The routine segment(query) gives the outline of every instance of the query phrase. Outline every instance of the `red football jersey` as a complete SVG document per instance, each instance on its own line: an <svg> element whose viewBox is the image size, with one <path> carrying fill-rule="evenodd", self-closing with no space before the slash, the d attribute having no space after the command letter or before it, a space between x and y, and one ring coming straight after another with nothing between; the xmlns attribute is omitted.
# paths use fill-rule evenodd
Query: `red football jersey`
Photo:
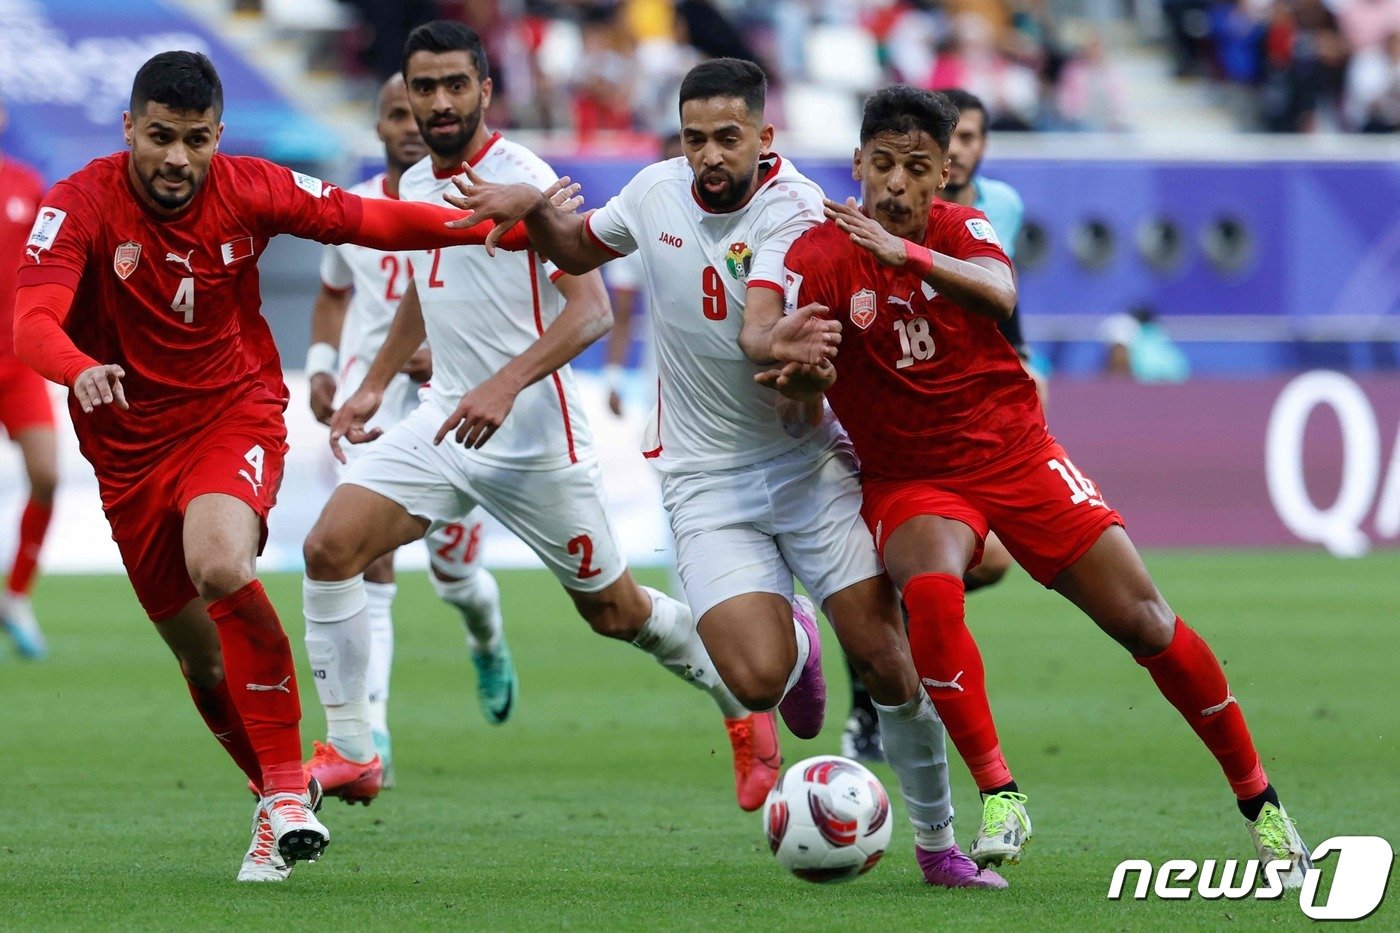
<svg viewBox="0 0 1400 933"><path fill-rule="evenodd" d="M186 209L172 218L155 214L138 198L128 174L128 152L97 159L58 184L45 197L25 246L19 277L20 286L56 283L74 288L76 295L64 328L78 349L104 364L121 364L128 412L109 405L84 415L70 395L70 408L83 451L102 478L118 483L136 478L192 434L216 422L231 405L256 394L287 401L280 362L270 330L261 315L257 261L270 237L284 232L325 242L343 241L360 219L359 199L317 179L259 159L215 154L203 186Z"/></svg>
<svg viewBox="0 0 1400 933"><path fill-rule="evenodd" d="M0 360L13 355L13 322L16 273L26 238L33 224L38 206L44 192L43 182L37 172L22 163L0 156Z"/></svg>
<svg viewBox="0 0 1400 933"><path fill-rule="evenodd" d="M829 403L853 441L865 479L904 480L971 474L996 459L1033 453L1051 442L1032 380L992 319L967 311L943 296L914 272L885 266L829 221L806 232L789 250L786 261L786 295L789 308L816 302L826 306L844 327L836 362L837 380L827 393ZM984 215L973 208L935 200L922 245L960 260L988 256L1010 264Z"/></svg>

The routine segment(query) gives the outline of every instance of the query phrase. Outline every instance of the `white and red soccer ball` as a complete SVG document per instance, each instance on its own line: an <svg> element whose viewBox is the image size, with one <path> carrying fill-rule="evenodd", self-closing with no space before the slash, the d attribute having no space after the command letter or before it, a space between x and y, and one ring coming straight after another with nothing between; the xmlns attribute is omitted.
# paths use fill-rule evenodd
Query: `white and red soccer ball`
<svg viewBox="0 0 1400 933"><path fill-rule="evenodd" d="M869 770L852 760L836 756L816 756L790 766L766 799L762 815L768 842L777 862L801 879L819 883L849 881L870 870L883 855L891 839L892 830L889 798L880 782Z"/></svg>

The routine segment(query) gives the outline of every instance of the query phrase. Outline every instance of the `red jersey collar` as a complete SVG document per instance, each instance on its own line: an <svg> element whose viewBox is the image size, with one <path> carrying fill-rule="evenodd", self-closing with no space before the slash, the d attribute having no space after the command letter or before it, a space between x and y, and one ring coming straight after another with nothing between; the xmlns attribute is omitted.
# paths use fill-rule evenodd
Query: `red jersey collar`
<svg viewBox="0 0 1400 933"><path fill-rule="evenodd" d="M496 143L503 138L500 132L496 130L488 139L482 147L467 163L470 167L475 167ZM441 180L450 178L460 173L460 169L456 167L441 171L433 166L433 173L434 177Z"/></svg>
<svg viewBox="0 0 1400 933"><path fill-rule="evenodd" d="M387 173L381 176L381 190L384 197L387 199L399 200L398 196L390 191L388 181Z"/></svg>
<svg viewBox="0 0 1400 933"><path fill-rule="evenodd" d="M727 211L717 211L707 206L701 199L696 190L696 184L694 179L689 187L694 201L699 208L706 213L717 215L734 213L742 209L767 185L775 179L782 166L782 157L776 153L768 153L767 155L772 157L773 163L758 184L744 201Z"/></svg>

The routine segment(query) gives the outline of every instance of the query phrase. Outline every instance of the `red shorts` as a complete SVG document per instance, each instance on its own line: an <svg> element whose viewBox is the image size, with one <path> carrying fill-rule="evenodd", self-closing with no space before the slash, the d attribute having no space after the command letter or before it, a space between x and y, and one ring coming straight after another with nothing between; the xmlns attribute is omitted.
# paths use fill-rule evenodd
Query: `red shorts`
<svg viewBox="0 0 1400 933"><path fill-rule="evenodd" d="M53 429L55 423L52 404L48 392L47 381L14 356L0 356L0 422L11 439L15 438L23 431L37 427Z"/></svg>
<svg viewBox="0 0 1400 933"><path fill-rule="evenodd" d="M891 533L913 517L929 515L957 520L969 526L977 536L977 552L969 566L976 566L987 531L995 531L1017 562L1036 580L1048 588L1060 572L1082 557L1108 527L1124 524L1122 517L1106 504L1096 485L1074 467L1059 444L1052 444L1035 458L1013 462L971 477L931 480L865 482L863 514L881 552Z"/></svg>
<svg viewBox="0 0 1400 933"><path fill-rule="evenodd" d="M103 488L105 510L135 593L153 622L170 618L198 595L188 573L183 544L185 509L195 497L216 492L237 498L256 511L261 523L259 555L267 537L266 517L276 501L287 450L285 425L279 403L261 401L245 403L229 411L215 424L185 441L137 483L119 488Z"/></svg>

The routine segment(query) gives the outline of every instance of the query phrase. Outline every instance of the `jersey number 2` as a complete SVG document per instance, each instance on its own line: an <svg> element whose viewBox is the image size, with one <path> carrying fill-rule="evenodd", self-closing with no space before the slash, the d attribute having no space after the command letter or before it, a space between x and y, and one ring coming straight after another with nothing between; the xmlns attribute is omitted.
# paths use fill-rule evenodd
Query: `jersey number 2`
<svg viewBox="0 0 1400 933"><path fill-rule="evenodd" d="M721 321L727 318L727 295L719 271L712 266L706 266L703 271L702 278L702 290L703 296L702 309L705 317L713 321Z"/></svg>
<svg viewBox="0 0 1400 933"><path fill-rule="evenodd" d="M194 321L194 279L190 277L182 277L176 293L171 303L172 310L183 315L183 321L188 324Z"/></svg>
<svg viewBox="0 0 1400 933"><path fill-rule="evenodd" d="M578 579L585 579L601 574L601 569L592 566L594 546L590 536L582 533L568 541L567 550L570 555L580 555L580 563L577 573Z"/></svg>

